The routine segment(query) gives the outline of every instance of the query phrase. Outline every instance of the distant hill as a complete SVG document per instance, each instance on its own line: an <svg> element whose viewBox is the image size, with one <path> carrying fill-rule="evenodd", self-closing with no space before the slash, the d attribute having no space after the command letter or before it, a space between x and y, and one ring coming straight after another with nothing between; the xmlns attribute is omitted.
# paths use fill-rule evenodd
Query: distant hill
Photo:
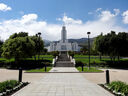
<svg viewBox="0 0 128 96"><path fill-rule="evenodd" d="M50 46L51 41L47 40L44 39L44 45L45 47Z"/></svg>
<svg viewBox="0 0 128 96"><path fill-rule="evenodd" d="M68 41L72 43L73 42L77 42L79 46L80 45L86 45L86 44L88 40L88 38L82 38L78 39L68 39Z"/></svg>
<svg viewBox="0 0 128 96"><path fill-rule="evenodd" d="M82 38L78 39L68 39L68 41L72 43L73 42L77 42L79 46L89 45L88 44L88 38ZM52 41L50 41L48 40L44 40L44 44L45 46L49 46ZM90 43L92 44L94 39L95 38L90 38ZM53 41L54 42L59 42L57 41Z"/></svg>

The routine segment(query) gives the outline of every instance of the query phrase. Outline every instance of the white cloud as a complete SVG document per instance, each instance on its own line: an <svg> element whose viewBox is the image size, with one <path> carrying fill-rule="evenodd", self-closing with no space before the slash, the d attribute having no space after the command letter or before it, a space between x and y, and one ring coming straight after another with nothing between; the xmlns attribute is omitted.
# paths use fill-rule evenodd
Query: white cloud
<svg viewBox="0 0 128 96"><path fill-rule="evenodd" d="M96 11L97 12L102 10L102 8L97 8Z"/></svg>
<svg viewBox="0 0 128 96"><path fill-rule="evenodd" d="M37 17L39 17L35 14L27 14L29 15L25 15L20 18L22 19L16 19L8 20L1 22L0 27L0 31L2 39L6 40L4 39L6 39L11 35L16 32L22 32L20 31L29 32L30 35L34 35L38 32L42 32L44 29L44 27L48 24L44 21L37 21Z"/></svg>
<svg viewBox="0 0 128 96"><path fill-rule="evenodd" d="M113 9L114 13L115 11L115 16L117 16L120 12L120 10L118 9Z"/></svg>
<svg viewBox="0 0 128 96"><path fill-rule="evenodd" d="M68 17L64 14L63 18L58 18L57 20L61 21L65 24L82 24L82 21L80 20L76 20L72 18L70 18Z"/></svg>
<svg viewBox="0 0 128 96"><path fill-rule="evenodd" d="M102 31L104 35L112 30L118 32L127 32L128 30L128 29L122 27L117 25L116 18L118 12L112 13L109 11L101 11L100 15L99 13L99 18L95 19L97 20L82 22L82 20L76 20L73 18L69 17L65 15L61 18L58 19L62 21L67 24L66 25L66 26L68 38L83 38L87 37L87 32L90 31L91 33L91 35L89 36L93 37L99 35ZM39 21L38 19L38 15L36 14L27 14L21 17L22 18L16 19L6 20L2 22L0 22L0 30L1 38L5 40L6 39L11 35L16 32L22 32L20 31L29 32L29 35L34 35L38 32L41 32L42 34L43 39L50 40L59 40L61 36L61 31L62 25L60 24L52 24L48 23L45 21Z"/></svg>
<svg viewBox="0 0 128 96"><path fill-rule="evenodd" d="M13 9L7 5L3 3L0 3L0 11L8 11Z"/></svg>
<svg viewBox="0 0 128 96"><path fill-rule="evenodd" d="M120 10L118 9L113 9L115 13L112 14L111 11L105 10L106 11L101 11L101 14L99 16L101 21L105 22L113 19L119 14Z"/></svg>
<svg viewBox="0 0 128 96"><path fill-rule="evenodd" d="M37 14L29 14L22 16L21 22L24 24L25 23L31 23L36 20L37 20L38 17Z"/></svg>
<svg viewBox="0 0 128 96"><path fill-rule="evenodd" d="M109 31L113 30L117 32L124 32L122 31L127 32L128 30L128 29L122 27L117 25L117 21L116 17L117 17L119 13L119 9L114 9L114 13L113 13L110 11L105 11L107 10L100 11L99 18L97 18L97 20L90 21L84 22L81 24L74 24L76 25L72 24L68 24L67 27L68 34L67 32L68 35L68 38L78 38L87 37L87 36L86 32L90 31L91 33L91 37L97 36L98 35L102 32L105 34L111 32ZM63 18L60 20L63 20L64 16ZM68 16L67 18L69 18Z"/></svg>
<svg viewBox="0 0 128 96"><path fill-rule="evenodd" d="M122 17L123 15L123 22L126 24L128 24L128 10L124 12L123 11Z"/></svg>

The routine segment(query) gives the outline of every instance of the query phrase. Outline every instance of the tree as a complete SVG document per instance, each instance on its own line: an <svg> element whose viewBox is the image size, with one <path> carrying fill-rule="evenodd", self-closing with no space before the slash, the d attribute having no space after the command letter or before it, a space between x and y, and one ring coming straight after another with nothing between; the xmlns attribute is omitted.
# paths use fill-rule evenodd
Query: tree
<svg viewBox="0 0 128 96"><path fill-rule="evenodd" d="M118 45L117 46L118 50L117 48L118 54L118 56L124 56L128 56L128 49L127 51L128 47L128 34L124 32L119 32L117 36L118 40ZM119 58L120 57L118 57L118 58Z"/></svg>
<svg viewBox="0 0 128 96"><path fill-rule="evenodd" d="M4 41L0 40L0 57L2 53L2 48L3 42Z"/></svg>
<svg viewBox="0 0 128 96"><path fill-rule="evenodd" d="M43 52L45 55L48 51L48 49L44 48L43 51Z"/></svg>
<svg viewBox="0 0 128 96"><path fill-rule="evenodd" d="M23 58L29 57L34 55L35 42L29 37L27 33L23 32L19 32L21 33L15 33L8 38L10 39L7 39L4 43L2 47L3 53L2 51L2 56L6 58L15 58L15 61L17 61Z"/></svg>
<svg viewBox="0 0 128 96"><path fill-rule="evenodd" d="M128 47L128 34L124 32L121 32L117 34L113 31L110 31L112 32L107 34L107 35L95 37L97 38L95 39L93 45L94 43L93 47L94 45L94 49L101 53L103 56L103 54L106 55L110 56L111 60L115 61L115 59L117 56L119 61L119 57L122 56L128 56L127 53L128 55L128 49L127 51Z"/></svg>
<svg viewBox="0 0 128 96"><path fill-rule="evenodd" d="M35 54L36 55L39 54L38 55L38 60L39 58L40 53L42 53L44 52L44 43L41 37L40 39L38 36L31 36L30 38L34 41L35 45L34 49L35 51L34 50ZM36 57L35 55L35 59L36 59Z"/></svg>
<svg viewBox="0 0 128 96"><path fill-rule="evenodd" d="M9 38L9 39L13 39L17 37L24 37L28 36L28 33L24 32L20 32L20 33L17 34L17 33L12 34Z"/></svg>
<svg viewBox="0 0 128 96"><path fill-rule="evenodd" d="M103 34L102 33L94 39L92 47L92 50L96 52L97 53L99 53L100 57L100 61L101 59L101 54L103 54L104 49L102 45L103 41Z"/></svg>
<svg viewBox="0 0 128 96"><path fill-rule="evenodd" d="M87 51L87 46L83 46L80 50L81 53L85 55Z"/></svg>

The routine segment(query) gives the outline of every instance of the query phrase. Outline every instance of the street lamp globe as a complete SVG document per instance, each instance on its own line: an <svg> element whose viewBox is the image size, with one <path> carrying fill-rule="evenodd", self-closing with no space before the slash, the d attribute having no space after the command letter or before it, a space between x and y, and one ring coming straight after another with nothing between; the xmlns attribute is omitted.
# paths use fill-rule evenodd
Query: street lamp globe
<svg viewBox="0 0 128 96"><path fill-rule="evenodd" d="M39 37L41 34L41 32L38 32Z"/></svg>
<svg viewBox="0 0 128 96"><path fill-rule="evenodd" d="M87 32L88 35L92 33L91 32Z"/></svg>

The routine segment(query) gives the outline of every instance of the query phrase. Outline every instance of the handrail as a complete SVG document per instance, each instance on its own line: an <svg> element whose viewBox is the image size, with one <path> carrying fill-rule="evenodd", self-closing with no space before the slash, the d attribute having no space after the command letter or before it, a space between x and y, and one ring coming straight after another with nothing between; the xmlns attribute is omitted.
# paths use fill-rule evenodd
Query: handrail
<svg viewBox="0 0 128 96"><path fill-rule="evenodd" d="M71 55L70 58L71 62L75 65L76 63L74 57L73 59Z"/></svg>
<svg viewBox="0 0 128 96"><path fill-rule="evenodd" d="M52 64L54 65L58 59L58 56L54 57L56 58L53 58Z"/></svg>

